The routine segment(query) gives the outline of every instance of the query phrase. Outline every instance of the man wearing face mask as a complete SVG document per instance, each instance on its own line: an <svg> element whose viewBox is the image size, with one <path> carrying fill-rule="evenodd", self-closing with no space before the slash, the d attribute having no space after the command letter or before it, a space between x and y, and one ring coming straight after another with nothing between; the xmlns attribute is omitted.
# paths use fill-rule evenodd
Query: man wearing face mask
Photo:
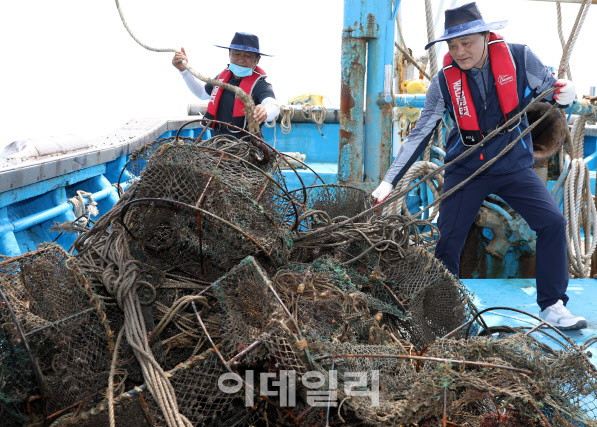
<svg viewBox="0 0 597 427"><path fill-rule="evenodd" d="M492 30L503 28L507 21L485 23L475 2L445 11L445 35L427 44L426 49L438 41L447 41L449 50L444 59L443 69L434 76L427 92L425 104L416 126L404 141L396 158L381 183L371 195L379 202L383 201L424 150L447 110L454 122L447 141L445 163L449 163L470 147L524 109L536 95L555 86L559 89L542 100L566 107L574 100L575 92L573 82L566 80L557 80L526 45L507 43ZM562 330L587 328L586 319L574 315L566 308L568 279L566 229L566 221L545 185L533 169L534 160L531 136L529 132L492 165L442 201L438 221L440 235L435 254L454 275L459 275L460 256L469 230L486 196L490 194L497 194L522 216L536 233L536 275L537 297L541 318ZM471 154L446 169L443 191L447 192L462 182L489 161L497 157L508 144L520 136L529 125L526 114L518 122L501 132Z"/></svg>
<svg viewBox="0 0 597 427"><path fill-rule="evenodd" d="M275 120L279 114L280 108L277 102L271 85L265 80L267 76L264 70L258 66L261 55L270 56L259 51L259 40L257 36L241 32L236 32L229 46L215 46L228 49L230 63L215 79L239 87L252 96L255 103L254 118L258 123ZM212 119L231 124L244 130L247 126L247 122L244 112L244 103L228 90L223 90L218 86L204 83L193 76L182 64L183 60L188 61L184 48L176 52L172 60L173 66L179 70L185 82L193 94L203 100L209 99L208 107L204 118ZM239 130L215 123L212 127L212 135L230 134L242 136Z"/></svg>

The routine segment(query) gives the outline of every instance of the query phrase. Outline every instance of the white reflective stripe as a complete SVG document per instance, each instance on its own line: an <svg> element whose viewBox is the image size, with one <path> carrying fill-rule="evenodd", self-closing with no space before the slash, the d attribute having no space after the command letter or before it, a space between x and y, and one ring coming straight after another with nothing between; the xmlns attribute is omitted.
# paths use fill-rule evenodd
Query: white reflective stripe
<svg viewBox="0 0 597 427"><path fill-rule="evenodd" d="M500 40L495 40L488 42L488 46L490 44L501 42L506 42L502 39Z"/></svg>

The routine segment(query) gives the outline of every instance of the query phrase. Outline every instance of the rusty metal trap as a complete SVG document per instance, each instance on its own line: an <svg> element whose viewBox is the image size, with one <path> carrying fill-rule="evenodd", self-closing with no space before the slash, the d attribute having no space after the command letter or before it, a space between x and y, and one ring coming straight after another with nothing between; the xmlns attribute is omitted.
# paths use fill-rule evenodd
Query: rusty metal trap
<svg viewBox="0 0 597 427"><path fill-rule="evenodd" d="M2 405L2 425L21 425L26 421L30 422L56 419L59 415L84 402L90 405L100 400L108 380L110 359L114 344L111 330L102 306L88 282L76 264L66 264L67 254L63 249L55 245L48 245L35 251L0 263L0 401Z"/></svg>
<svg viewBox="0 0 597 427"><path fill-rule="evenodd" d="M176 137L152 142L134 153L121 175L127 187L118 203L75 240L76 255L71 257L54 244L0 264L0 410L7 425L99 426L128 424L187 427L192 425L235 426L297 425L544 426L595 425L597 376L583 349L544 329L523 330L488 328L463 284L432 256L434 226L426 221L398 215L380 216L361 189L317 183L289 191L279 165L285 162L283 154L252 141L220 136L206 141ZM535 337L539 334L552 336L563 350L554 350Z"/></svg>

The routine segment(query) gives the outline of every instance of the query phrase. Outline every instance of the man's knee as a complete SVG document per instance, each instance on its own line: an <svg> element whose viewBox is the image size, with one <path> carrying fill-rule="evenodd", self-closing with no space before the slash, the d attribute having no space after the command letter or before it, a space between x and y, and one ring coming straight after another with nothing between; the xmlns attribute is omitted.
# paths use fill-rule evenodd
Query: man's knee
<svg viewBox="0 0 597 427"><path fill-rule="evenodd" d="M547 216L547 224L545 228L549 230L554 232L558 231L565 232L566 226L566 219L560 211L550 212Z"/></svg>
<svg viewBox="0 0 597 427"><path fill-rule="evenodd" d="M460 255L460 251L454 250L454 248L447 247L450 246L442 243L441 237L436 247L435 253L435 257L442 262L445 267L453 274L458 277L459 273Z"/></svg>

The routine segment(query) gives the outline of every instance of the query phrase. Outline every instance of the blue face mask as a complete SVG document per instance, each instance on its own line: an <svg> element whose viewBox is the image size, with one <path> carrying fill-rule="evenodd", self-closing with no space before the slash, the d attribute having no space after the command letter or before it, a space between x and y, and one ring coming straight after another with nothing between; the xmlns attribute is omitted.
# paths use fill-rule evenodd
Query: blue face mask
<svg viewBox="0 0 597 427"><path fill-rule="evenodd" d="M236 65L237 64L230 63L228 66L229 70L235 75L239 77L246 77L251 75L253 71L253 69L252 68L244 67Z"/></svg>

